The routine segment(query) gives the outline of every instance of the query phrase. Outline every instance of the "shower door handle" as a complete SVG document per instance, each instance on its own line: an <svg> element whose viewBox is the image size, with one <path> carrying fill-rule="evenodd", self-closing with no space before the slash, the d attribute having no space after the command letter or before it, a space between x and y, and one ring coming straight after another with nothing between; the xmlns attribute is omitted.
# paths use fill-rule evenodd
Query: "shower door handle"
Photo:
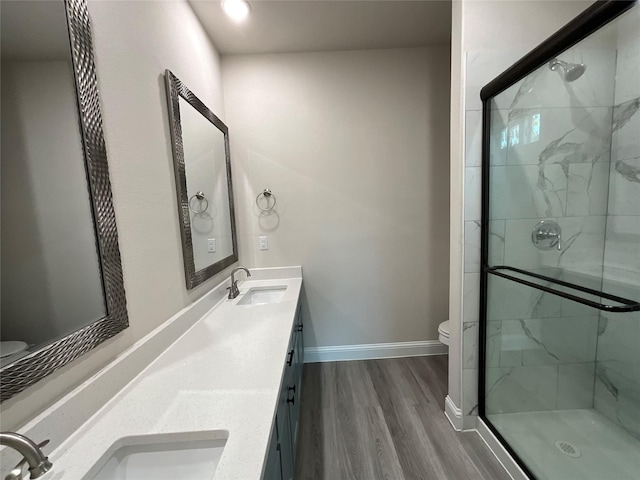
<svg viewBox="0 0 640 480"><path fill-rule="evenodd" d="M495 275L542 291L592 307L599 310L619 313L640 311L640 301L632 300L582 286L574 284L558 279L516 268L502 265L503 266L484 267L484 271L489 274ZM614 305L601 303L553 288L549 285L544 285L504 272L506 271L543 281L549 284L554 284L591 295L613 301L623 305Z"/></svg>

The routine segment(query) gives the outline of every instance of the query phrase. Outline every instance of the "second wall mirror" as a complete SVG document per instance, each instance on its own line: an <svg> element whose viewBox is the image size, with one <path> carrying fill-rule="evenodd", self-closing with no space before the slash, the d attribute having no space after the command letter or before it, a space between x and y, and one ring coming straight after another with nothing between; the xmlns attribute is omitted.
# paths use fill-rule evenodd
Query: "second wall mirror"
<svg viewBox="0 0 640 480"><path fill-rule="evenodd" d="M228 132L227 126L170 71L166 70L165 74L177 191L177 197L183 247L183 255L187 288L193 288L237 261L238 257L231 173Z"/></svg>
<svg viewBox="0 0 640 480"><path fill-rule="evenodd" d="M43 0L39 1L0 1L1 86L0 171L0 250L2 265L0 280L0 401L5 401L122 331L129 325L117 229L103 128L89 12L86 0Z"/></svg>

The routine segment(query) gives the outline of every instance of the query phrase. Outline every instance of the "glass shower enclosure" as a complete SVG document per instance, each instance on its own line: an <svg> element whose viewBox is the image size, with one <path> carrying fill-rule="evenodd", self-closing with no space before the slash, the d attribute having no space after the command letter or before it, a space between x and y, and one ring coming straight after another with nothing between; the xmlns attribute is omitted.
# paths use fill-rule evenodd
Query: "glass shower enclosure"
<svg viewBox="0 0 640 480"><path fill-rule="evenodd" d="M480 416L530 477L541 479L640 479L640 6L638 2L602 1L597 3L481 90L483 109L483 169L481 315L481 376L479 384Z"/></svg>

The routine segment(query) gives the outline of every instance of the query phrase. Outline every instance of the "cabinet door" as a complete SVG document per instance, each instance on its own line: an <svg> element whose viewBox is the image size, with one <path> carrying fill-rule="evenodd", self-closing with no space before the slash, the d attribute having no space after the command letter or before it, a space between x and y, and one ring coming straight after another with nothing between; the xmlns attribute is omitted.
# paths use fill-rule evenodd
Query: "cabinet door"
<svg viewBox="0 0 640 480"><path fill-rule="evenodd" d="M301 304L298 307L295 325L294 330L295 339L296 361L296 383L300 383L302 377L304 360L304 342L302 314Z"/></svg>
<svg viewBox="0 0 640 480"><path fill-rule="evenodd" d="M284 428L280 435L280 437L282 480L293 480L294 474L294 463L292 439L290 429L290 417L289 408L286 408L284 422L283 421Z"/></svg>
<svg viewBox="0 0 640 480"><path fill-rule="evenodd" d="M278 443L277 448L277 452L276 463L272 471L272 478L276 480L283 480L282 472L281 457L281 447L280 443Z"/></svg>
<svg viewBox="0 0 640 480"><path fill-rule="evenodd" d="M288 405L290 412L290 427L292 439L294 461L295 457L300 412L301 400L301 386L302 364L301 360L302 356L300 351L302 334L298 332L296 335L296 340L295 347L297 364L295 366L293 377L289 386L289 400Z"/></svg>
<svg viewBox="0 0 640 480"><path fill-rule="evenodd" d="M280 446L277 433L277 418L276 423L273 427L269 444L267 458L263 476L263 480L282 480L280 452Z"/></svg>
<svg viewBox="0 0 640 480"><path fill-rule="evenodd" d="M279 397L279 401L277 411L279 416L278 419L278 430L280 437L282 437L284 428L285 418L284 414L288 407L287 399L288 397L288 387L293 384L295 348L295 339L292 333L285 360L285 364L283 378Z"/></svg>

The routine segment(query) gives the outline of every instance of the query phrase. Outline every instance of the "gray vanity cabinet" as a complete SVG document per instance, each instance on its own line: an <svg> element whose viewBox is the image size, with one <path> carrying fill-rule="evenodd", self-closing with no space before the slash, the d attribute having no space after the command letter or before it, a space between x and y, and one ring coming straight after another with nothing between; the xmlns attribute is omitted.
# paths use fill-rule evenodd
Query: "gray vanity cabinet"
<svg viewBox="0 0 640 480"><path fill-rule="evenodd" d="M300 395L304 356L303 328L300 305L298 305L296 319L292 331L285 361L285 367L278 404L275 423L272 432L263 476L263 480L293 480L295 468L295 460L300 410Z"/></svg>

